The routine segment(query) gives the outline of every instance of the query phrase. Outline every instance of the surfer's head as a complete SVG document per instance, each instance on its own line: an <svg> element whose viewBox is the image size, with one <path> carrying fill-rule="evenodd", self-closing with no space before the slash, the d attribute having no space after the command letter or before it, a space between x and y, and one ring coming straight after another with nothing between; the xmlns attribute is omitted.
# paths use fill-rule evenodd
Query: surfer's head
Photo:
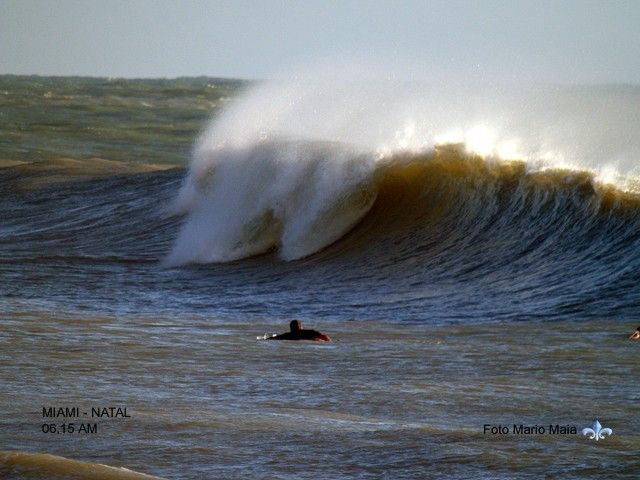
<svg viewBox="0 0 640 480"><path fill-rule="evenodd" d="M293 332L302 330L302 323L298 320L292 320L290 323L290 331L292 331Z"/></svg>

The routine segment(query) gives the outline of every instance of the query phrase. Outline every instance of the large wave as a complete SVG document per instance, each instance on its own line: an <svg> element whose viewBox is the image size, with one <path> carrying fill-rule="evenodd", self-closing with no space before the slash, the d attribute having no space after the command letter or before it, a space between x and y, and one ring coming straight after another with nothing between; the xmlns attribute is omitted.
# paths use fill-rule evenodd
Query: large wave
<svg viewBox="0 0 640 480"><path fill-rule="evenodd" d="M637 191L636 176L640 154L639 88L633 87L514 87L462 84L442 86L402 82L307 80L268 82L249 91L212 122L195 145L191 166L174 206L174 211L186 215L180 234L166 261L170 265L229 261L275 250L285 260L297 259L318 252L349 232L370 211L381 188L402 164L421 164L434 175L440 174L427 166L435 157L456 167L464 156L492 163L521 162L525 176L548 170L582 172L596 188L612 183L621 191ZM446 147L455 149L456 155L436 155ZM465 170L473 184L476 172Z"/></svg>
<svg viewBox="0 0 640 480"><path fill-rule="evenodd" d="M343 316L425 319L425 311L438 318L517 318L534 313L538 317L631 315L638 304L640 228L640 195L597 182L595 173L558 168L532 171L525 161L492 160L470 152L462 145L441 146L422 153L404 152L380 160L339 144L296 142L258 145L256 155L290 150L292 158L306 158L309 164L295 177L280 178L278 168L271 172L274 184L259 182L254 189L236 188L255 177L248 175L227 190L236 204L221 204L240 213L273 212L263 216L227 217L225 210L209 214L207 209L218 203L216 188L204 181L185 216L182 236L191 222L194 234L176 240L178 220L161 216L159 207L172 198L185 170L154 171L77 180L77 163L51 166L59 183L43 187L38 166L21 165L1 169L0 208L8 220L3 227L1 267L7 279L7 298L41 295L41 283L32 281L36 274L51 279L52 298L60 294L84 308L86 295L100 295L108 309L120 288L132 294L133 310L175 308L175 300L157 297L157 262L174 243L174 249L185 247L183 262L210 261L212 252L240 257L271 249L271 254L238 263L217 266L214 270L187 269L175 288L188 290L200 277L206 286L197 290L196 296L231 290L238 292L222 307L246 311L245 292L257 287L274 308L295 313L300 304L311 305L319 316L339 305ZM321 167L326 156L346 159L327 171ZM328 172L353 183L318 181ZM276 255L289 258L310 253L303 261L275 262ZM95 174L91 163L80 170L81 178ZM331 308L316 294L321 287L327 293ZM248 158L245 172L252 173L250 155L243 151L240 158ZM197 259L190 247L198 242L203 251ZM308 283L314 287L300 291L297 286ZM215 174L203 177L210 182L220 177ZM213 226L207 219L219 219L221 223ZM212 239L228 243L207 243ZM165 277L174 280L175 271Z"/></svg>

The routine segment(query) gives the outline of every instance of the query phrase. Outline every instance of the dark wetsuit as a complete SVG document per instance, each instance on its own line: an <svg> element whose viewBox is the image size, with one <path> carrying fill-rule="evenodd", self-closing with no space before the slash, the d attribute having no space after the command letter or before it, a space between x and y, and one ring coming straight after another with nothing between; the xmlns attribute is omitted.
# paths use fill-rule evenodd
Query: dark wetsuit
<svg viewBox="0 0 640 480"><path fill-rule="evenodd" d="M300 330L287 332L282 334L266 338L269 340L302 340L325 341L330 341L330 338L326 335L319 332L315 330L307 329L302 329Z"/></svg>

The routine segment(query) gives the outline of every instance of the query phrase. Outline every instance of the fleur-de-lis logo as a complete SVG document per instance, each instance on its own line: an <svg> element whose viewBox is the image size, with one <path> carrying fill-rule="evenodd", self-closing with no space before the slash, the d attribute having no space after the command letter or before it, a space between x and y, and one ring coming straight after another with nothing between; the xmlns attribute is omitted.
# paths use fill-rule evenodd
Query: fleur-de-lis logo
<svg viewBox="0 0 640 480"><path fill-rule="evenodd" d="M582 430L582 434L589 437L589 439L594 439L597 441L606 437L604 436L611 436L613 432L611 428L603 428L597 419L593 423L591 428L585 428Z"/></svg>

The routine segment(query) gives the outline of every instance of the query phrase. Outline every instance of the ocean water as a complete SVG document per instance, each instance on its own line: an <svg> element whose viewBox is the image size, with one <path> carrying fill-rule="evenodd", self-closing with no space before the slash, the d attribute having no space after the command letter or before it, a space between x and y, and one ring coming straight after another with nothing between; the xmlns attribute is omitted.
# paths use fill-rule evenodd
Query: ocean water
<svg viewBox="0 0 640 480"><path fill-rule="evenodd" d="M640 389L634 371L640 359L640 343L626 339L637 326L640 303L640 86L506 86L317 81L257 83L215 79L138 80L2 76L0 86L0 477L11 479L90 478L271 478L636 478L640 462ZM260 341L256 337L285 330L291 317L332 336L332 343ZM614 434L595 442L580 432L597 419ZM127 408L127 418L97 418L83 413L107 407ZM43 408L77 408L77 417L43 418ZM576 428L574 433L550 433L550 424ZM536 433L513 432L518 425L538 427ZM78 432L81 424L97 425L97 432ZM489 428L500 425L509 432L493 435Z"/></svg>

